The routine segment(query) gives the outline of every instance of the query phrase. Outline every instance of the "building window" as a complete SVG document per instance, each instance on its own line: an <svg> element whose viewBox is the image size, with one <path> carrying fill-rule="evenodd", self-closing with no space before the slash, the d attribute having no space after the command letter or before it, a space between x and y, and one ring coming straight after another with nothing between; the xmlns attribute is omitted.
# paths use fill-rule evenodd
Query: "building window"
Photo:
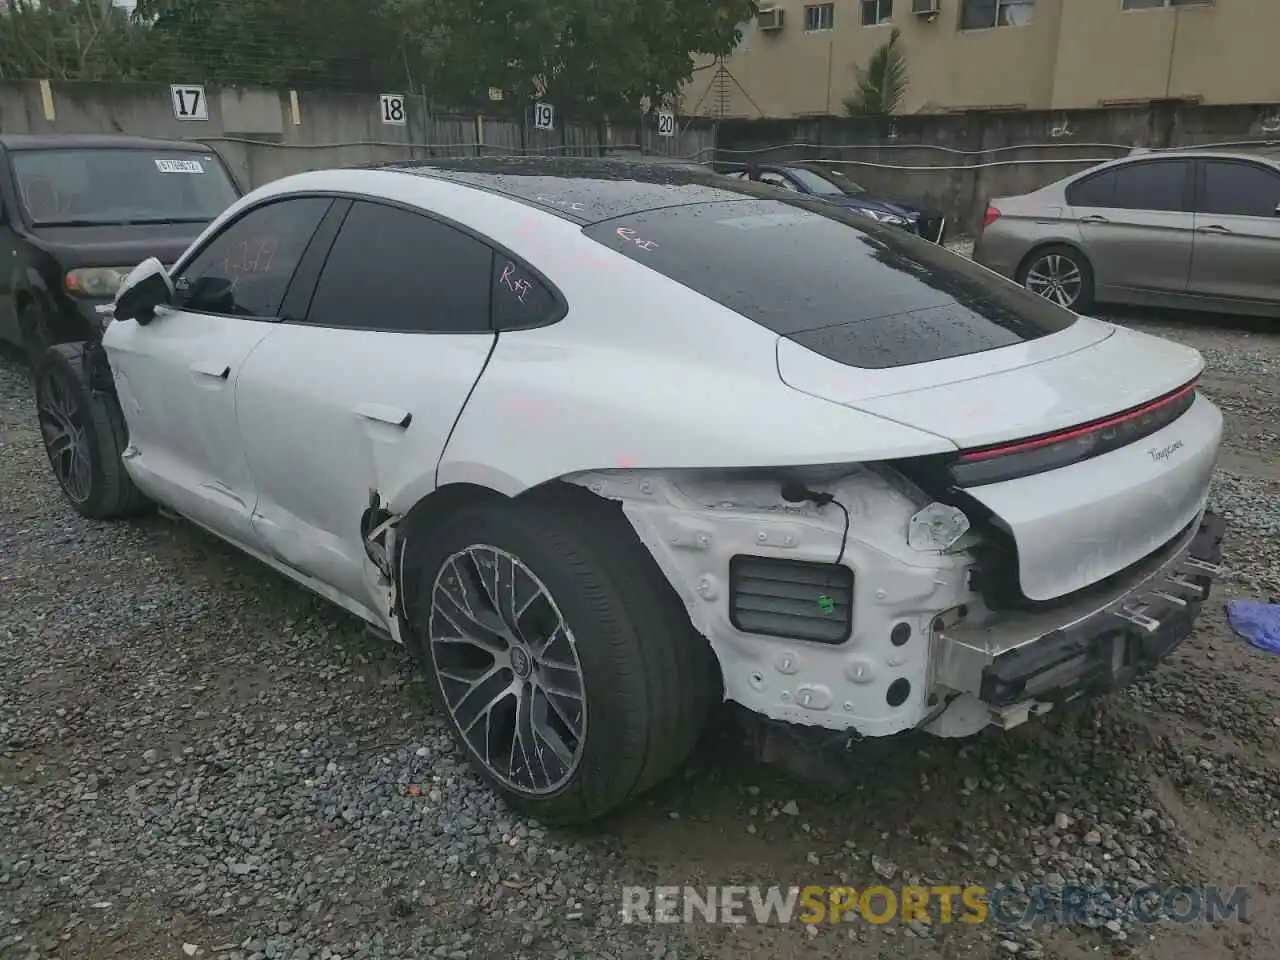
<svg viewBox="0 0 1280 960"><path fill-rule="evenodd" d="M1186 6L1204 6L1211 5L1215 0L1122 0L1122 9L1127 11L1166 8Z"/></svg>
<svg viewBox="0 0 1280 960"><path fill-rule="evenodd" d="M892 18L893 0L861 0L861 22L863 26L871 26L891 23Z"/></svg>
<svg viewBox="0 0 1280 960"><path fill-rule="evenodd" d="M805 31L821 31L833 29L834 9L834 3L804 6L805 19Z"/></svg>
<svg viewBox="0 0 1280 960"><path fill-rule="evenodd" d="M999 26L1018 26L1030 23L1036 0L961 0L960 30L988 29Z"/></svg>

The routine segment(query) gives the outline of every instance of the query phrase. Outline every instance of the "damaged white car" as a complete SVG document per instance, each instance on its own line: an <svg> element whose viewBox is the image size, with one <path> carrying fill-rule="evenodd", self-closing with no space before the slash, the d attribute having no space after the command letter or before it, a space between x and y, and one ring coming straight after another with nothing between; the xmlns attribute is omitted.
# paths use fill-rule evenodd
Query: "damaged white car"
<svg viewBox="0 0 1280 960"><path fill-rule="evenodd" d="M687 758L715 702L730 700L792 747L924 731L951 738L1021 722L1058 704L1126 682L1187 637L1218 567L1223 526L1205 510L1223 420L1196 387L1203 363L1196 351L1068 312L937 246L821 203L695 172L615 162L523 159L313 172L278 180L244 197L213 223L171 269L149 260L126 279L101 342L55 346L36 369L37 405L50 460L66 498L86 517L116 517L157 504L202 526L411 647L477 770L515 805L551 822L597 818L668 775Z"/></svg>

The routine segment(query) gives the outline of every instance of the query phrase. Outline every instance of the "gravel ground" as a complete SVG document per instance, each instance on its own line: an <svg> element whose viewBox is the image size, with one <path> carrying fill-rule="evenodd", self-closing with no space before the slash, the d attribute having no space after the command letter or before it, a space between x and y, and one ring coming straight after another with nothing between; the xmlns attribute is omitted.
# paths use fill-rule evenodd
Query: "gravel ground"
<svg viewBox="0 0 1280 960"><path fill-rule="evenodd" d="M1204 317L1167 322L1148 316L1122 320L1198 346L1210 362L1206 388L1227 413L1227 443L1213 498L1232 523L1225 578L1194 636L1155 677L1100 704L961 745L929 739L853 757L855 783L840 791L799 782L744 759L727 733L713 732L684 776L622 814L586 831L549 830L509 814L468 772L406 658L346 616L186 525L157 518L115 525L83 521L59 500L40 451L25 371L12 359L0 363L0 958L354 959L359 958L565 958L1036 957L1270 958L1279 955L1280 726L1278 662L1231 635L1221 610L1226 597L1280 595L1280 331ZM1085 884L1115 888L1114 904L1067 928L850 923L838 927L621 924L621 885L892 883ZM1148 883L1250 884L1249 923L1142 927L1125 909L1125 893Z"/></svg>

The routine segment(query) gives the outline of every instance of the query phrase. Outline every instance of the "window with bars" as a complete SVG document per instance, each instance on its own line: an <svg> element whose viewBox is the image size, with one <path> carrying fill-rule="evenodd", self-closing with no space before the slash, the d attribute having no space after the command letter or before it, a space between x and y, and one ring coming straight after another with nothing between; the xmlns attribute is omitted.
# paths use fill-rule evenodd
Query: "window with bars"
<svg viewBox="0 0 1280 960"><path fill-rule="evenodd" d="M804 28L806 32L830 30L833 28L834 14L834 3L824 3L826 4L810 5L804 7Z"/></svg>
<svg viewBox="0 0 1280 960"><path fill-rule="evenodd" d="M861 0L861 25L868 26L887 24L892 21L893 5L893 0Z"/></svg>
<svg viewBox="0 0 1280 960"><path fill-rule="evenodd" d="M1005 26L1018 26L1030 23L1036 0L961 0L960 30L974 30Z"/></svg>

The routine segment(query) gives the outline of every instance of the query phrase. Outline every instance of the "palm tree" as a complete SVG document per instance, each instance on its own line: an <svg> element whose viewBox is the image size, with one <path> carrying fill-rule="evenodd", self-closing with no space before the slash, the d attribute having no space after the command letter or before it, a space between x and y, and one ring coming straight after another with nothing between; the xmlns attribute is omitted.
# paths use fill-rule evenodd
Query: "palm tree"
<svg viewBox="0 0 1280 960"><path fill-rule="evenodd" d="M909 84L906 60L902 47L898 28L894 26L887 41L875 50L865 68L856 68L857 79L855 92L843 101L848 116L887 116L897 112Z"/></svg>

